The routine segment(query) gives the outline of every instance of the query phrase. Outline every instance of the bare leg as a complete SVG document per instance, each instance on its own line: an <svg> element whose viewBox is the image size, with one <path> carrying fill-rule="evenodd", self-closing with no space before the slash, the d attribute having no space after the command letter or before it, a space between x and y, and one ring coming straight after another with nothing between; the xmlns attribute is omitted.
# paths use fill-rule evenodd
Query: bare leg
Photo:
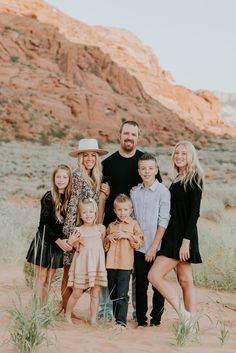
<svg viewBox="0 0 236 353"><path fill-rule="evenodd" d="M165 279L165 277L170 271L174 269L179 262L180 261L172 259L164 256L158 256L148 274L148 279L151 283L166 299L170 303L177 313L185 317L190 315L185 309L180 307L180 299L178 295L168 280Z"/></svg>
<svg viewBox="0 0 236 353"><path fill-rule="evenodd" d="M91 325L95 325L96 323L96 319L99 306L99 298L100 286L96 286L90 289L90 321Z"/></svg>
<svg viewBox="0 0 236 353"><path fill-rule="evenodd" d="M71 287L67 287L70 266L66 265L65 264L63 271L63 276L61 284L61 288L62 304L62 308L65 313L66 309L67 303L72 292L72 288Z"/></svg>
<svg viewBox="0 0 236 353"><path fill-rule="evenodd" d="M49 268L51 269L47 269L46 279L45 280L43 290L43 303L46 303L47 299L48 299L48 295L51 285L53 277L55 273L56 269Z"/></svg>
<svg viewBox="0 0 236 353"><path fill-rule="evenodd" d="M177 274L178 280L183 292L183 297L185 308L187 311L191 313L191 315L195 315L196 313L196 296L195 289L193 281L192 270L191 264L187 262L179 262L177 266Z"/></svg>
<svg viewBox="0 0 236 353"><path fill-rule="evenodd" d="M48 269L44 267L40 266L36 266L36 282L35 284L36 294L41 304L43 304L45 299L45 284L47 276L47 273Z"/></svg>
<svg viewBox="0 0 236 353"><path fill-rule="evenodd" d="M65 313L65 317L68 322L71 323L72 323L72 318L71 320L72 314L72 312L78 300L81 296L83 292L83 289L79 288L74 288L70 297L69 298L66 309Z"/></svg>

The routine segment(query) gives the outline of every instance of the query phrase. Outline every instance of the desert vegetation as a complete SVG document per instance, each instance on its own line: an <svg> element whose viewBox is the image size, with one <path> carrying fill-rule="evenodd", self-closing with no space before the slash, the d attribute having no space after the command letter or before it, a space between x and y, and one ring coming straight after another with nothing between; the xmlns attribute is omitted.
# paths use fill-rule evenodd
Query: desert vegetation
<svg viewBox="0 0 236 353"><path fill-rule="evenodd" d="M47 144L36 142L32 143L28 141L20 142L2 142L0 144L1 151L0 156L2 168L1 179L2 188L0 206L1 237L0 258L2 264L17 263L22 270L24 261L28 246L37 229L40 209L40 199L46 190L50 189L50 176L52 168L61 162L70 165L72 169L76 167L76 160L67 156L72 146L63 144ZM221 299L221 291L236 292L236 240L235 236L236 220L235 214L236 210L236 170L234 158L236 143L230 140L221 140L218 145L202 148L199 152L202 164L206 173L206 186L202 203L201 217L199 221L199 237L203 264L194 266L194 273L196 286L209 288L215 290ZM24 335L28 329L33 341L29 343L34 348L46 340L46 329L51 321L55 321L55 313L39 308L33 295L25 303L15 302L9 313L12 319L9 333L15 345L20 352L28 352L24 346L20 346L22 340L15 335L15 331L20 330L20 334ZM214 306L219 307L218 314L214 317L209 318L209 326L214 327L216 340L223 345L235 333L224 318L224 306L220 298L217 303L214 298ZM201 333L201 315L192 328L181 322L175 324L175 343L179 346L199 341ZM171 147L159 145L155 148L145 147L144 150L150 150L156 154L164 183L169 186L173 177L170 163ZM39 337L34 337L26 323L30 320L38 325ZM112 152L116 149L115 143L104 146ZM23 324L20 328L16 325L17 320ZM41 317L42 322L38 321L37 316ZM113 337L113 331L108 334ZM48 322L47 312L50 317ZM56 291L60 293L57 286ZM39 313L34 315L34 311Z"/></svg>
<svg viewBox="0 0 236 353"><path fill-rule="evenodd" d="M1 182L3 186L0 205L1 237L3 245L0 249L1 262L10 262L23 261L27 247L37 228L39 213L40 199L44 192L50 188L50 174L53 167L60 163L66 163L74 169L77 161L67 156L71 146L59 144L53 144L49 146L26 142L22 143L15 142L11 143L2 142L0 146L1 152L1 163L2 167ZM236 167L234 162L235 154L235 142L223 140L224 144L219 144L215 147L204 148L199 151L201 160L206 173L206 187L202 203L201 217L199 223L200 243L203 260L203 265L194 267L196 283L202 286L233 291L236 291L236 240L234 233L236 226L235 214L236 210L236 189L235 185L236 175ZM164 182L167 186L171 183L172 173L170 162L171 147L160 146L156 149L151 149L157 156ZM110 144L105 146L111 151L115 150L116 146Z"/></svg>

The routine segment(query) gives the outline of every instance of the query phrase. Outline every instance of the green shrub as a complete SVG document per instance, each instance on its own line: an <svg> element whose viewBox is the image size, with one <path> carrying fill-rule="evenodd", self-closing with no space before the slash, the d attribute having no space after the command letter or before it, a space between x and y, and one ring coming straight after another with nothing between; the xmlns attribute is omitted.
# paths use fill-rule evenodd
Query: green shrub
<svg viewBox="0 0 236 353"><path fill-rule="evenodd" d="M41 132L39 136L38 141L41 145L46 146L50 145L51 144L48 134L47 134L43 132Z"/></svg>
<svg viewBox="0 0 236 353"><path fill-rule="evenodd" d="M66 133L65 134L65 129L58 127L60 128L58 128L54 130L50 130L48 133L48 135L53 137L61 139L65 137Z"/></svg>
<svg viewBox="0 0 236 353"><path fill-rule="evenodd" d="M10 56L10 58L11 62L16 63L19 61L19 57L14 55Z"/></svg>

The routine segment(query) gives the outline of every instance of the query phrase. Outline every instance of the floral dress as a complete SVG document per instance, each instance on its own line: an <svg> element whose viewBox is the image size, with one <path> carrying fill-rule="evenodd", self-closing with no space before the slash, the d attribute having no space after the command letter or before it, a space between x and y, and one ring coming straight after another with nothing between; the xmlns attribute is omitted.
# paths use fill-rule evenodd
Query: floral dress
<svg viewBox="0 0 236 353"><path fill-rule="evenodd" d="M80 201L86 198L91 198L95 200L98 205L99 198L99 193L92 189L83 178L82 173L78 168L72 173L72 192L70 200L68 206L66 218L64 223L63 232L67 238L72 234L76 227L76 223L77 215L78 205ZM74 252L65 252L63 259L63 264L70 266L72 262Z"/></svg>

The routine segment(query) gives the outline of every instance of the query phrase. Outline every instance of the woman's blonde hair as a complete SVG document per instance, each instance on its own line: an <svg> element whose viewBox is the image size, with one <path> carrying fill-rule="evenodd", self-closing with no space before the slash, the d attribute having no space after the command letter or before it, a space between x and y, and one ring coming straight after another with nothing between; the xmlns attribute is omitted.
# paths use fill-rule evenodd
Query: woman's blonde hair
<svg viewBox="0 0 236 353"><path fill-rule="evenodd" d="M204 173L199 161L196 149L195 148L191 142L187 141L179 141L175 146L172 155L172 161L174 169L179 173L179 168L175 165L174 160L175 150L176 152L177 147L182 146L186 147L187 159L187 164L185 174L182 179L181 181L184 185L185 190L187 186L189 183L192 187L194 181L200 189L203 190L204 184Z"/></svg>
<svg viewBox="0 0 236 353"><path fill-rule="evenodd" d="M59 223L63 223L64 220L66 215L69 200L70 200L72 184L72 174L71 169L67 165L61 164L56 167L53 171L52 176L52 183L51 192L54 206L55 216ZM66 171L69 178L69 181L64 193L64 200L61 199L61 195L55 183L55 177L56 173L60 170L64 170Z"/></svg>
<svg viewBox="0 0 236 353"><path fill-rule="evenodd" d="M99 192L102 180L102 165L99 157L97 153L95 153L96 157L96 161L94 166L92 170L91 176L87 173L86 169L83 163L84 153L87 153L85 152L83 153L79 153L78 158L78 166L81 172L83 177L86 182L90 187L92 189L96 192Z"/></svg>
<svg viewBox="0 0 236 353"><path fill-rule="evenodd" d="M86 198L82 200L81 200L78 205L77 212L77 220L76 225L80 226L81 224L82 226L83 222L80 216L81 209L86 205L92 205L95 213L95 218L93 222L93 224L95 224L97 223L98 211L98 206L95 200L91 198Z"/></svg>

